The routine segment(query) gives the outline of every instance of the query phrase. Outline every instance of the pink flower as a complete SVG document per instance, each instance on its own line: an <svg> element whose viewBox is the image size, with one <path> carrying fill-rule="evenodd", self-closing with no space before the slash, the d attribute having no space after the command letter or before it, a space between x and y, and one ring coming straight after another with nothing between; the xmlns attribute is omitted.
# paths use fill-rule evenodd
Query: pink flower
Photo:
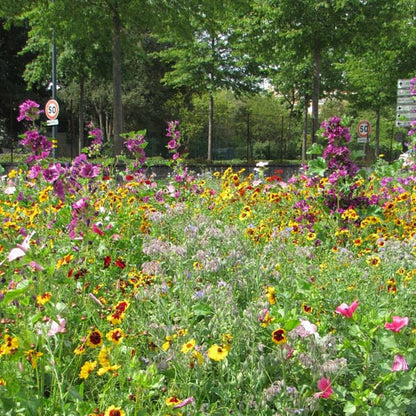
<svg viewBox="0 0 416 416"><path fill-rule="evenodd" d="M96 224L92 224L92 231L97 234L101 236L105 234L104 233Z"/></svg>
<svg viewBox="0 0 416 416"><path fill-rule="evenodd" d="M397 354L396 356L395 354L394 361L392 366L392 370L393 372L400 371L407 371L408 369L408 365L404 356Z"/></svg>
<svg viewBox="0 0 416 416"><path fill-rule="evenodd" d="M354 312L359 304L359 303L356 299L352 304L348 306L347 304L343 303L336 308L336 313L342 314L343 315L348 318L352 318Z"/></svg>
<svg viewBox="0 0 416 416"><path fill-rule="evenodd" d="M195 402L195 399L192 397L188 397L173 407L173 409L181 408L187 405Z"/></svg>
<svg viewBox="0 0 416 416"><path fill-rule="evenodd" d="M49 336L53 336L59 333L65 333L66 331L66 320L58 315L57 316L58 323L53 320L50 320L50 326L49 330L47 334Z"/></svg>
<svg viewBox="0 0 416 416"><path fill-rule="evenodd" d="M33 271L43 271L44 269L44 267L36 262L35 261L31 261L29 264Z"/></svg>
<svg viewBox="0 0 416 416"><path fill-rule="evenodd" d="M7 257L8 261L10 262L16 259L18 259L24 256L29 249L30 247L30 241L31 237L35 234L34 233L33 231L30 235L26 236L22 243L23 244L16 244L16 247L12 249L9 253Z"/></svg>
<svg viewBox="0 0 416 416"><path fill-rule="evenodd" d="M330 378L327 379L323 377L318 381L318 389L322 391L319 392L314 394L314 399L321 398L330 398L333 393L332 386L331 388Z"/></svg>
<svg viewBox="0 0 416 416"><path fill-rule="evenodd" d="M392 316L393 322L389 323L390 322L385 323L385 328L394 332L399 332L403 327L408 325L409 319L410 318L406 317Z"/></svg>
<svg viewBox="0 0 416 416"><path fill-rule="evenodd" d="M307 320L300 319L300 325L296 328L296 332L299 337L304 338L310 335L317 333L317 329L316 325L313 324Z"/></svg>

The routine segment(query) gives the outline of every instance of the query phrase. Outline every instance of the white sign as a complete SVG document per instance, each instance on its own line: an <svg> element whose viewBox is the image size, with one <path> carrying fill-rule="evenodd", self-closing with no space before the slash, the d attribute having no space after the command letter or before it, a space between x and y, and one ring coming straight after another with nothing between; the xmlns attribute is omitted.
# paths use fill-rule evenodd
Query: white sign
<svg viewBox="0 0 416 416"><path fill-rule="evenodd" d="M57 119L53 119L55 120L47 120L47 126L52 126L59 125L59 120Z"/></svg>
<svg viewBox="0 0 416 416"><path fill-rule="evenodd" d="M57 101L53 99L51 99L46 103L45 108L45 113L47 117L50 120L56 120L59 114L59 105Z"/></svg>
<svg viewBox="0 0 416 416"><path fill-rule="evenodd" d="M357 133L359 137L363 138L367 138L369 135L371 131L371 127L370 122L366 120L363 120L359 122L357 128Z"/></svg>
<svg viewBox="0 0 416 416"><path fill-rule="evenodd" d="M357 139L357 143L359 143L360 145L360 143L364 144L368 143L368 141L367 137L358 137Z"/></svg>

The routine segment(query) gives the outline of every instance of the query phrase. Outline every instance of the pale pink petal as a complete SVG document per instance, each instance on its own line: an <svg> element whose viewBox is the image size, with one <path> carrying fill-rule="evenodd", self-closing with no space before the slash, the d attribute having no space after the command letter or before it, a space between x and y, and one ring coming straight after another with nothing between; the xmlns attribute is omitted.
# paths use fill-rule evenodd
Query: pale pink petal
<svg viewBox="0 0 416 416"><path fill-rule="evenodd" d="M397 354L396 356L395 354L394 361L392 366L392 370L393 372L400 371L407 371L408 369L408 365L406 360L404 356Z"/></svg>

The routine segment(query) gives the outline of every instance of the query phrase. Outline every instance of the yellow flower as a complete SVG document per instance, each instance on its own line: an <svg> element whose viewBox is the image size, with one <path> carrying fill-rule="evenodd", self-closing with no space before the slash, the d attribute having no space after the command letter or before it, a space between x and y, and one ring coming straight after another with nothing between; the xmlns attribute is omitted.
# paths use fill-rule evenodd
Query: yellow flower
<svg viewBox="0 0 416 416"><path fill-rule="evenodd" d="M5 355L11 355L18 351L17 350L19 346L19 343L18 338L10 336L11 335L6 334L5 336L4 334L4 342L0 347L0 356Z"/></svg>
<svg viewBox="0 0 416 416"><path fill-rule="evenodd" d="M117 345L118 344L121 342L124 337L124 335L123 331L119 328L115 328L107 333L106 336L107 339Z"/></svg>
<svg viewBox="0 0 416 416"><path fill-rule="evenodd" d="M27 359L31 364L33 369L36 369L37 367L37 359L43 355L44 354L33 349L30 349L24 352L24 355L25 353Z"/></svg>
<svg viewBox="0 0 416 416"><path fill-rule="evenodd" d="M6 381L2 378L0 378L0 386L5 386L6 385Z"/></svg>
<svg viewBox="0 0 416 416"><path fill-rule="evenodd" d="M375 256L374 257L370 257L366 259L366 263L370 266L377 268L380 264L381 263L381 259L379 257Z"/></svg>
<svg viewBox="0 0 416 416"><path fill-rule="evenodd" d="M181 352L185 354L186 354L191 351L192 351L196 344L196 343L195 339L192 339L186 343L182 345Z"/></svg>
<svg viewBox="0 0 416 416"><path fill-rule="evenodd" d="M224 360L227 356L229 352L229 349L219 345L215 344L208 349L208 357L213 360L216 361L220 361Z"/></svg>
<svg viewBox="0 0 416 416"><path fill-rule="evenodd" d="M270 304L270 305L274 305L276 302L276 291L274 287L270 286L268 286L267 288L266 286L265 293L267 298Z"/></svg>
<svg viewBox="0 0 416 416"><path fill-rule="evenodd" d="M283 328L279 328L272 332L272 341L277 344L282 344L287 342L286 333L286 332Z"/></svg>
<svg viewBox="0 0 416 416"><path fill-rule="evenodd" d="M86 343L89 347L94 348L100 347L103 343L103 339L102 334L98 329L94 329L94 330L89 331L86 341Z"/></svg>
<svg viewBox="0 0 416 416"><path fill-rule="evenodd" d="M74 352L75 355L81 355L85 353L86 351L86 347L83 343L83 345L79 345L75 348L73 352Z"/></svg>
<svg viewBox="0 0 416 416"><path fill-rule="evenodd" d="M167 406L173 406L178 404L182 401L175 396L170 396L172 397L168 397L165 402Z"/></svg>
<svg viewBox="0 0 416 416"><path fill-rule="evenodd" d="M120 408L122 407L116 407L112 405L113 406L111 406L105 410L104 416L126 416L126 413Z"/></svg>
<svg viewBox="0 0 416 416"><path fill-rule="evenodd" d="M82 367L79 374L79 378L83 379L87 379L91 372L94 371L94 370L97 365L97 361L86 361Z"/></svg>
<svg viewBox="0 0 416 416"><path fill-rule="evenodd" d="M44 305L51 300L52 295L51 292L45 292L44 294L36 296L36 303L39 305Z"/></svg>

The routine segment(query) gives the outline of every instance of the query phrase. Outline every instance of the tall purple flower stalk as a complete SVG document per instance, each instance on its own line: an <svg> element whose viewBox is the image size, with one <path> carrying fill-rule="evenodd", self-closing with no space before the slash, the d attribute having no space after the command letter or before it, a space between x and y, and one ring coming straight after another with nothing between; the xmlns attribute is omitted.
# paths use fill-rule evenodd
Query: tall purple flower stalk
<svg viewBox="0 0 416 416"><path fill-rule="evenodd" d="M327 166L326 174L330 185L325 196L325 204L334 212L342 212L348 208L362 207L375 204L377 201L368 199L367 197L357 196L355 192L357 188L355 178L358 171L358 167L350 158L350 151L346 145L351 139L349 127L343 126L339 117L332 117L329 121L325 120L322 124L324 131L322 135L328 139L328 144L323 153L323 157Z"/></svg>

